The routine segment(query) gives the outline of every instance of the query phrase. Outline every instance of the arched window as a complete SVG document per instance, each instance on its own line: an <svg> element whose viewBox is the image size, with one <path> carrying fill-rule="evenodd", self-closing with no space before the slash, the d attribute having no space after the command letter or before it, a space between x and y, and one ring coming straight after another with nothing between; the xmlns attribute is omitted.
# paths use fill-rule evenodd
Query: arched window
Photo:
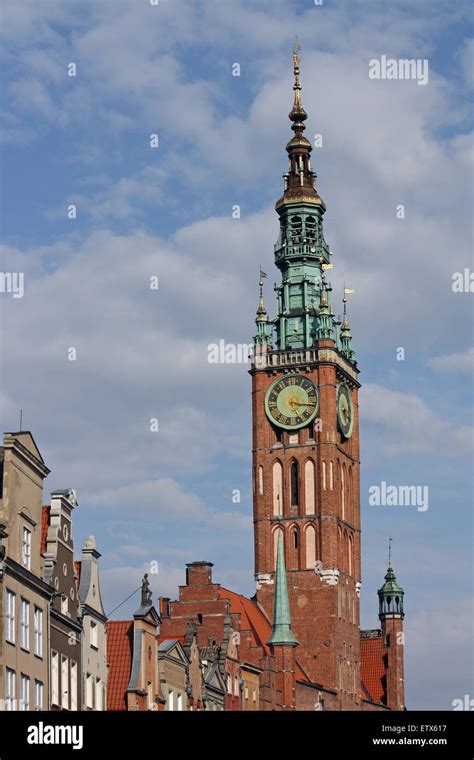
<svg viewBox="0 0 474 760"><path fill-rule="evenodd" d="M310 239L314 239L316 236L316 222L315 217L309 215L306 219L306 237Z"/></svg>
<svg viewBox="0 0 474 760"><path fill-rule="evenodd" d="M353 468L351 467L349 468L348 497L348 505L349 505L348 509L349 513L348 517L350 521L351 525L354 525L355 518L354 501L354 485Z"/></svg>
<svg viewBox="0 0 474 760"><path fill-rule="evenodd" d="M278 516L283 515L283 505L282 501L283 491L282 485L283 481L283 468L280 462L276 461L273 465L273 515Z"/></svg>
<svg viewBox="0 0 474 760"><path fill-rule="evenodd" d="M341 508L342 518L344 521L346 517L345 502L345 495L346 497L345 488L345 464L341 469Z"/></svg>
<svg viewBox="0 0 474 760"><path fill-rule="evenodd" d="M292 236L292 240L294 243L298 243L301 241L302 227L302 221L300 216L294 216L291 220Z"/></svg>
<svg viewBox="0 0 474 760"><path fill-rule="evenodd" d="M323 490L326 490L326 462L324 461L322 461L322 484Z"/></svg>
<svg viewBox="0 0 474 760"><path fill-rule="evenodd" d="M351 576L352 575L353 553L353 539L352 535L349 535L348 550L348 572Z"/></svg>
<svg viewBox="0 0 474 760"><path fill-rule="evenodd" d="M343 541L342 530L340 525L338 525L338 545L337 549L338 561L338 567L341 572L343 569Z"/></svg>
<svg viewBox="0 0 474 760"><path fill-rule="evenodd" d="M282 528L277 528L273 534L273 568L276 569L277 553L279 537L281 534L284 543L284 535Z"/></svg>
<svg viewBox="0 0 474 760"><path fill-rule="evenodd" d="M316 562L316 558L317 554L316 549L316 541L317 537L316 530L314 526L310 524L307 527L305 533L305 549L306 569L314 569Z"/></svg>
<svg viewBox="0 0 474 760"><path fill-rule="evenodd" d="M289 553L289 569L298 569L299 565L298 559L299 547L299 540L298 529L295 525L290 528Z"/></svg>
<svg viewBox="0 0 474 760"><path fill-rule="evenodd" d="M305 471L304 475L305 481L305 514L315 514L316 510L315 505L315 470L313 460L307 460L305 464Z"/></svg>
<svg viewBox="0 0 474 760"><path fill-rule="evenodd" d="M259 495L263 495L264 491L263 471L263 467L261 464L258 469L258 491Z"/></svg>
<svg viewBox="0 0 474 760"><path fill-rule="evenodd" d="M299 503L299 495L298 472L298 465L296 462L292 462L290 470L290 504L292 508L297 507Z"/></svg>
<svg viewBox="0 0 474 760"><path fill-rule="evenodd" d="M348 537L347 530L344 530L343 543L343 570L346 574L348 571Z"/></svg>
<svg viewBox="0 0 474 760"><path fill-rule="evenodd" d="M332 490L333 490L334 486L333 471L333 463L334 462L330 461L329 466L329 489Z"/></svg>

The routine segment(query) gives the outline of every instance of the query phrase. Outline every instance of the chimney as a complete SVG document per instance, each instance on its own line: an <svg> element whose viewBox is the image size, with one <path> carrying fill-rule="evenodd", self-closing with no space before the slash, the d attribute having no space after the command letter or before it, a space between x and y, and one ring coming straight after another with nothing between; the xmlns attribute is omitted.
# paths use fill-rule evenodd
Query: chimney
<svg viewBox="0 0 474 760"><path fill-rule="evenodd" d="M191 586L208 585L212 584L212 571L213 563L205 561L195 561L186 565L186 585Z"/></svg>

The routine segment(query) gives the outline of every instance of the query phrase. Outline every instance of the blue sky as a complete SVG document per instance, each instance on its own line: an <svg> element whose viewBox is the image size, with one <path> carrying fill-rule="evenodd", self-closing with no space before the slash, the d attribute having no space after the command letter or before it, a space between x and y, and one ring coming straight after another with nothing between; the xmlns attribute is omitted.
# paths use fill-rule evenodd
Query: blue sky
<svg viewBox="0 0 474 760"><path fill-rule="evenodd" d="M388 535L393 537L393 564L406 593L406 700L410 708L450 709L452 701L472 691L472 402L473 380L472 293L452 292L452 274L472 265L472 17L469 2L345 2L213 0L162 0L153 8L147 0L3 1L1 12L3 90L0 206L1 270L25 272L25 296L20 300L1 293L0 351L2 430L17 429L20 407L51 471L45 489L76 488L75 546L94 532L102 555L103 596L109 611L133 590L150 560L160 563L152 590L174 598L188 560L212 559L216 579L242 593L254 592L250 479L250 381L244 365L209 365L206 346L213 341L249 342L253 334L259 264L267 272L266 301L273 313L273 245L279 232L273 204L281 194L292 93L291 54L296 33L302 44L303 103L308 113L307 135L323 134L323 146L313 150L319 190L326 203L325 234L334 254L331 275L336 303L341 301L343 282L357 289L350 303L351 324L361 373L361 412L363 552L362 626L377 626L377 591L386 569ZM422 513L411 507L370 507L368 487L381 482L429 486L429 509ZM428 59L430 82L369 80L368 61L380 56ZM77 205L77 220L67 220L67 206ZM159 134L159 149L149 148L150 133ZM159 418L159 433L150 433L149 420ZM405 220L396 219L396 205L405 205ZM241 504L232 503L232 489L241 489ZM159 291L148 288L152 275L159 276ZM67 361L69 347L77 348L77 362ZM70 61L77 65L77 77L66 76ZM241 219L231 219L234 204L241 206ZM405 361L396 361L396 348L405 348ZM240 63L241 77L231 76L234 62Z"/></svg>

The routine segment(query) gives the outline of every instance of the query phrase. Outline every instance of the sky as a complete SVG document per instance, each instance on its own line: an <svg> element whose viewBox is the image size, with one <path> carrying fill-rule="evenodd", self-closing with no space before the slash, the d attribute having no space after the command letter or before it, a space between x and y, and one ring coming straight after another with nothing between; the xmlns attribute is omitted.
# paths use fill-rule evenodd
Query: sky
<svg viewBox="0 0 474 760"><path fill-rule="evenodd" d="M1 63L0 272L24 273L24 297L0 292L0 390L2 431L18 430L21 408L24 428L31 431L51 472L44 489L75 488L79 505L73 517L76 552L92 533L101 552L101 586L107 613L136 589L151 561L160 569L150 580L154 594L175 598L188 561L211 560L216 581L241 593L253 594L250 379L247 364L209 364L209 343L250 343L255 331L259 265L269 274L264 288L268 311L275 313L273 245L279 232L274 203L281 196L292 99L292 54L296 34L301 44L302 100L308 116L306 136L322 135L322 145L312 150L319 191L327 206L323 230L333 253L331 279L336 310L340 312L343 286L354 288L349 312L361 383L362 628L379 626L377 592L386 573L389 535L395 572L405 591L406 701L409 709L452 709L452 701L473 693L473 342L471 289L453 292L453 275L472 271L472 146L473 21L469 1L322 0L161 0L154 6L147 0L3 0L0 11ZM369 505L369 487L383 483L428 487L429 507ZM369 61L383 57L427 60L429 80L369 78ZM129 616L136 605L134 596L113 617Z"/></svg>

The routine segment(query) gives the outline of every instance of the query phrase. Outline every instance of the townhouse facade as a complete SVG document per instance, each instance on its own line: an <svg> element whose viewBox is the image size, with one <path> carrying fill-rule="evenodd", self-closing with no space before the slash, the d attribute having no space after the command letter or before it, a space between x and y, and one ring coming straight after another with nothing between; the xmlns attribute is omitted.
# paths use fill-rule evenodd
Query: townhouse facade
<svg viewBox="0 0 474 760"><path fill-rule="evenodd" d="M107 709L107 684L108 680L107 647L107 619L103 605L100 587L99 562L101 554L97 551L95 537L91 535L86 540L83 546L81 560L75 563L75 569L79 607L79 617L82 627L82 650L81 654L82 670L83 694L82 709L87 710L102 711Z"/></svg>
<svg viewBox="0 0 474 760"><path fill-rule="evenodd" d="M83 693L87 700L92 689L92 709L105 709L107 674L105 635L106 619L101 601L97 560L100 556L89 538L86 543L80 563L74 563L72 529L72 515L77 503L74 490L53 491L49 505L43 505L43 485L49 471L31 433L27 431L5 433L0 451L0 710L83 710ZM86 663L91 672L89 681L82 675L83 650ZM84 570L81 587L79 573L83 562Z"/></svg>
<svg viewBox="0 0 474 760"><path fill-rule="evenodd" d="M49 708L49 658L48 635L50 606L53 590L42 578L41 538L43 482L49 472L30 432L6 433L0 452L0 660L0 707L5 710L40 710Z"/></svg>

